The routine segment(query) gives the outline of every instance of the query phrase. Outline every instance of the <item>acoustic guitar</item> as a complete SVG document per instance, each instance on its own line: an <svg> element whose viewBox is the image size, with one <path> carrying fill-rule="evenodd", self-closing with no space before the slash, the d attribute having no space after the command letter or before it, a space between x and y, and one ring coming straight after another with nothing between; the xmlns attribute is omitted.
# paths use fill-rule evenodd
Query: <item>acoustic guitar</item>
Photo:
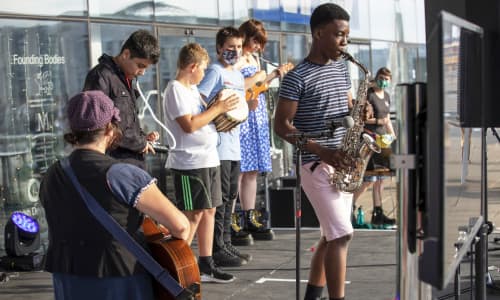
<svg viewBox="0 0 500 300"><path fill-rule="evenodd" d="M279 76L269 76L269 74L265 81L260 81L256 82L253 86L247 89L245 95L246 100L248 101L257 99L258 95L268 90L269 88L269 83L274 79ZM281 68L284 73L283 76L285 74L289 71L295 67L292 63L285 63ZM280 70L280 68L279 68L275 70Z"/></svg>
<svg viewBox="0 0 500 300"><path fill-rule="evenodd" d="M149 217L145 217L142 226L151 254L160 265L166 269L169 273L183 288L188 289L194 294L194 299L201 300L200 274L197 262L195 256L190 247L184 240L173 238L165 227L158 225ZM155 281L154 288L156 300L172 300L177 299L173 295L160 284Z"/></svg>

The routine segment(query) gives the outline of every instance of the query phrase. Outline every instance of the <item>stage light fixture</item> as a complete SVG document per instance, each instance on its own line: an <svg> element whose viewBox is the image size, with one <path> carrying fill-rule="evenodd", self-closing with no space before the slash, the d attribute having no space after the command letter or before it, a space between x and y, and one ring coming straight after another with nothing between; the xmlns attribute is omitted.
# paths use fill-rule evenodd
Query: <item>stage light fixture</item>
<svg viewBox="0 0 500 300"><path fill-rule="evenodd" d="M5 249L8 256L15 257L25 256L34 252L40 247L40 241L39 224L36 219L26 214L19 212L13 212L11 215L5 227Z"/></svg>

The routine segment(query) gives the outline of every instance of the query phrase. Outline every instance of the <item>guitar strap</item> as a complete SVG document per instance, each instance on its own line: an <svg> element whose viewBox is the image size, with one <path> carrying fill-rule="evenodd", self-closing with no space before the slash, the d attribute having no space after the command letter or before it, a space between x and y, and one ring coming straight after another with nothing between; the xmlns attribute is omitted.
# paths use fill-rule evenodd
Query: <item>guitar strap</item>
<svg viewBox="0 0 500 300"><path fill-rule="evenodd" d="M184 299L182 298L190 299L189 295L191 292L181 286L156 260L123 229L102 207L97 201L79 182L71 167L68 157L60 160L61 165L66 174L71 180L76 189L79 193L90 211L99 222L111 235L131 252L146 270L152 274L155 279L177 299Z"/></svg>

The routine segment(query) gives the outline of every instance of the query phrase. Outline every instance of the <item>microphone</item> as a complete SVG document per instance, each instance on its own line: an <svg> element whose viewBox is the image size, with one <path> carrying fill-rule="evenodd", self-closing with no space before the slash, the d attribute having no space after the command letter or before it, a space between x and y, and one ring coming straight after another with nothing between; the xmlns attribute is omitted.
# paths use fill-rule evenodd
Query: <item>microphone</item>
<svg viewBox="0 0 500 300"><path fill-rule="evenodd" d="M332 131L334 131L339 128L344 128L348 129L354 127L355 123L352 117L350 116L346 116L341 118L336 118L330 121L325 122L326 127L330 129Z"/></svg>

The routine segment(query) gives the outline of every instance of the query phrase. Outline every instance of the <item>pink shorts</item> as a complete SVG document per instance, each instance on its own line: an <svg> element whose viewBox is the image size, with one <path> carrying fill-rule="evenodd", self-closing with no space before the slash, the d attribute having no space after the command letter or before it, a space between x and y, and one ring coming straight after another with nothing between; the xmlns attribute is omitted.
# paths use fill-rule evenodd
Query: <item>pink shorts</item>
<svg viewBox="0 0 500 300"><path fill-rule="evenodd" d="M340 238L353 233L353 229L350 218L352 209L352 194L338 191L330 182L330 175L333 171L333 167L323 162L318 165L311 172L311 166L314 162L303 164L301 170L301 185L311 204L315 212L320 224L321 234L329 241Z"/></svg>

